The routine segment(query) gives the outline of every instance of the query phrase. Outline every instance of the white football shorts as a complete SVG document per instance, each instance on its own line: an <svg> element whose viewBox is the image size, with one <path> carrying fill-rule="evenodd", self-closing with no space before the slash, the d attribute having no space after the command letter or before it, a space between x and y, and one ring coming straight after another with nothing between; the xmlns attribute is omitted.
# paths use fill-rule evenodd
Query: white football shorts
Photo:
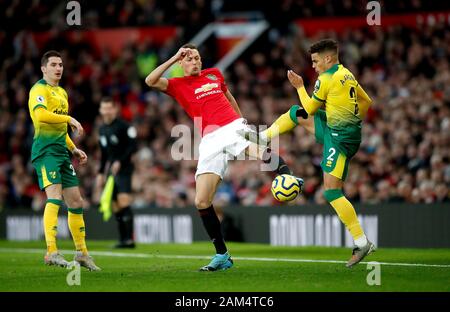
<svg viewBox="0 0 450 312"><path fill-rule="evenodd" d="M199 145L199 159L195 176L196 180L199 175L206 173L213 173L219 175L222 180L228 166L228 161L241 154L251 143L239 135L235 131L248 128L245 118L240 118L212 132L205 135L202 139Z"/></svg>

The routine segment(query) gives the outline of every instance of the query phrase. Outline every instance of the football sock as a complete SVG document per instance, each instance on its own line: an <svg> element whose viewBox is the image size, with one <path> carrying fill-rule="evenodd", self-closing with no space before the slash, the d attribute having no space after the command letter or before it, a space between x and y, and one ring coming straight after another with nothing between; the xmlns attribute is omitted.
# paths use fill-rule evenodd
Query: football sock
<svg viewBox="0 0 450 312"><path fill-rule="evenodd" d="M366 246L368 242L366 236L363 234L362 236L354 240L356 246L361 247L359 248Z"/></svg>
<svg viewBox="0 0 450 312"><path fill-rule="evenodd" d="M83 217L83 208L68 208L68 223L69 227L75 246L76 250L81 252L84 254L88 254L88 253L85 241L85 225Z"/></svg>
<svg viewBox="0 0 450 312"><path fill-rule="evenodd" d="M352 236L355 242L358 247L362 247L366 245L367 241L366 237L357 217L355 210L353 206L343 194L341 189L330 189L323 192L326 199L336 211L338 216Z"/></svg>
<svg viewBox="0 0 450 312"><path fill-rule="evenodd" d="M59 209L62 204L62 200L56 199L47 199L44 211L43 219L44 227L44 231L47 248L47 253L52 253L57 251L56 241L57 229L58 217L58 213Z"/></svg>
<svg viewBox="0 0 450 312"><path fill-rule="evenodd" d="M292 174L291 170L289 168L282 157L272 152L270 148L268 148L264 151L263 156L263 162L270 165L271 165L272 172L273 171L280 175L283 174Z"/></svg>
<svg viewBox="0 0 450 312"><path fill-rule="evenodd" d="M129 240L133 240L134 234L133 236L134 230L134 220L133 213L129 205L121 210L122 214L122 217L121 217L124 228L124 238L126 241Z"/></svg>
<svg viewBox="0 0 450 312"><path fill-rule="evenodd" d="M221 229L221 225L219 220L212 205L208 208L198 210L204 226L215 247L217 254L223 254L227 252L227 250L222 233Z"/></svg>
<svg viewBox="0 0 450 312"><path fill-rule="evenodd" d="M117 222L119 235L119 240L120 242L124 242L126 239L127 234L126 225L123 218L124 210L120 210L114 214Z"/></svg>
<svg viewBox="0 0 450 312"><path fill-rule="evenodd" d="M290 108L290 110L279 117L269 128L265 130L260 133L260 137L264 140L268 140L269 141L273 138L289 131L296 127L298 125L297 116L297 111L300 107L297 105L295 105Z"/></svg>

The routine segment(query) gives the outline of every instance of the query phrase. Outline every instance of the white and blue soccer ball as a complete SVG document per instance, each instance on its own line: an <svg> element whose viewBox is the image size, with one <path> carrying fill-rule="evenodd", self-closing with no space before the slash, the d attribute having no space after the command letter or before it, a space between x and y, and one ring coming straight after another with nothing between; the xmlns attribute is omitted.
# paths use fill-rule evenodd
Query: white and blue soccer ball
<svg viewBox="0 0 450 312"><path fill-rule="evenodd" d="M273 180L271 188L272 193L275 199L281 202L285 202L294 200L301 192L301 186L299 180L295 177L291 175L285 174L281 174L283 175L279 175Z"/></svg>

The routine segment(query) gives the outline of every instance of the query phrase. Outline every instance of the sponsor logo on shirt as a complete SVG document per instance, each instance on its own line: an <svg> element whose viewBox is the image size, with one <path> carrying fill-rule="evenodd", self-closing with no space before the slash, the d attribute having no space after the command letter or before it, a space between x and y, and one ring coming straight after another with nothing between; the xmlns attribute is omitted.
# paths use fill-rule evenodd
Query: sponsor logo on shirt
<svg viewBox="0 0 450 312"><path fill-rule="evenodd" d="M68 115L68 111L66 110L59 109L55 109L54 111L53 109L53 113L63 115Z"/></svg>
<svg viewBox="0 0 450 312"><path fill-rule="evenodd" d="M219 85L216 83L208 83L203 85L199 88L195 89L195 94L197 94L203 92L207 92L215 88L218 88Z"/></svg>

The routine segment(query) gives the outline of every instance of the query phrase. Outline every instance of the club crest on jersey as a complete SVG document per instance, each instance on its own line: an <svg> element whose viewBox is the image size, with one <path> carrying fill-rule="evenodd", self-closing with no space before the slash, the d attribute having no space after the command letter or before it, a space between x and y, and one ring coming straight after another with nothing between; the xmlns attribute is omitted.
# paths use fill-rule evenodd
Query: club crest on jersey
<svg viewBox="0 0 450 312"><path fill-rule="evenodd" d="M218 87L219 85L216 83L208 83L203 85L199 88L195 89L195 94L197 94L203 92L207 92L213 89Z"/></svg>
<svg viewBox="0 0 450 312"><path fill-rule="evenodd" d="M215 81L219 79L213 74L209 74L205 76L211 80Z"/></svg>
<svg viewBox="0 0 450 312"><path fill-rule="evenodd" d="M316 82L314 88L314 93L317 93L319 91L320 87L320 80L316 80Z"/></svg>

